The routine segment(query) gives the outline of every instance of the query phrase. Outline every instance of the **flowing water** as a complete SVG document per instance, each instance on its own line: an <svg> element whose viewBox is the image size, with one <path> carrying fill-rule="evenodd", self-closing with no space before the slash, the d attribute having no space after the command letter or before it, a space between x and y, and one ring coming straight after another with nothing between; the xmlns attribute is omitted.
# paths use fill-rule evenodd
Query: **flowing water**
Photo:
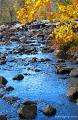
<svg viewBox="0 0 78 120"><path fill-rule="evenodd" d="M7 93L7 96L17 96L19 97L21 102L27 99L30 100L37 101L41 101L38 105L38 114L34 120L78 120L78 105L74 103L70 102L66 95L67 91L70 81L69 77L66 73L66 75L58 75L56 72L55 65L57 64L57 60L53 53L43 53L42 50L46 45L46 43L43 43L42 39L38 37L38 38L34 36L29 40L32 40L33 46L35 46L37 50L37 53L35 54L10 54L11 51L21 46L22 44L18 42L12 42L8 44L4 45L0 45L0 52L2 53L9 53L9 54L7 54L7 59L10 60L14 59L18 60L15 62L11 62L9 61L5 63L7 64L1 65L0 66L0 75L4 76L8 81L6 87L10 86L14 87L14 90L11 92ZM0 113L2 113L6 114L9 120L19 120L18 114L17 113L18 107L15 105L8 104L6 101L1 98L0 101ZM47 104L52 104L55 108L56 106L57 111L56 115L52 117L48 117L46 116L41 112L39 110L43 109L43 107ZM20 73L24 75L24 79L21 81L13 81L12 78L19 73ZM49 57L50 61L46 62L40 62L40 60L42 58L44 59ZM38 61L34 63L28 62L35 57L39 60ZM39 72L31 70L34 68L41 70ZM71 63L67 62L63 64L66 64L70 66L71 66ZM26 45L30 46L31 42ZM67 77L66 78L66 79L63 78ZM1 89L0 91L1 93Z"/></svg>

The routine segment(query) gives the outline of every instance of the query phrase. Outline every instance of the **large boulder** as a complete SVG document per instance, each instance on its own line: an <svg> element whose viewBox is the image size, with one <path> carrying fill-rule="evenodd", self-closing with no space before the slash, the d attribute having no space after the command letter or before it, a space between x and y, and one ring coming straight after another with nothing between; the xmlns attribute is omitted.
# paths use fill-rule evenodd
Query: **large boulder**
<svg viewBox="0 0 78 120"><path fill-rule="evenodd" d="M0 84L2 85L6 85L8 81L6 80L7 79L2 76L0 76Z"/></svg>
<svg viewBox="0 0 78 120"><path fill-rule="evenodd" d="M24 78L25 77L21 74L17 74L17 75L13 77L13 80L23 80Z"/></svg>
<svg viewBox="0 0 78 120"><path fill-rule="evenodd" d="M55 108L51 105L46 105L43 110L43 113L48 116L51 116L56 114L56 108Z"/></svg>
<svg viewBox="0 0 78 120"><path fill-rule="evenodd" d="M23 119L31 119L35 118L35 117L37 113L37 106L34 102L30 101L25 101L22 105L17 112L18 112L20 118Z"/></svg>

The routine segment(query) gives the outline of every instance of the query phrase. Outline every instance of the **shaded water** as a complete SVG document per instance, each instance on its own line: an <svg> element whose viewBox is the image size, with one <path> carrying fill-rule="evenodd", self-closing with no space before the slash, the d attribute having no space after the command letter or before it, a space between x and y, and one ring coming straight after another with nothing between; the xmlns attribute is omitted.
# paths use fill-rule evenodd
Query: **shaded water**
<svg viewBox="0 0 78 120"><path fill-rule="evenodd" d="M78 105L74 103L70 102L66 96L66 93L70 82L69 77L68 75L57 75L55 67L55 65L57 62L57 61L53 53L42 53L42 48L46 46L45 45L40 38L34 38L36 37L32 38L33 44L37 49L37 54L22 54L24 55L16 54L10 54L9 51L11 51L16 48L21 46L21 44L17 42L13 42L9 44L5 45L0 45L0 52L3 53L8 53L7 58L9 60L15 59L18 61L16 62L7 62L6 64L2 65L0 65L0 75L4 76L8 81L7 85L5 86L13 86L14 88L14 90L6 95L9 96L17 96L20 98L21 102L24 100L29 99L35 101L40 100L38 101L43 101L39 104L38 105L38 112L37 117L33 120L59 120L78 120ZM4 100L0 99L0 112L6 114L9 120L19 120L19 118L17 112L16 112L18 108L19 107L11 105L5 102ZM51 117L47 117L42 114L44 113L39 112L44 106L46 104L51 104L55 106L57 110L57 112L55 116ZM46 59L44 58L48 58L51 60L47 62L40 62L40 61L33 63L29 62L33 57L37 57L39 61L41 58ZM13 81L12 78L19 73L20 73L24 75L24 80L20 81ZM42 70L39 72L32 71L31 69L29 71L29 68L35 68ZM71 63L68 62L64 64L71 66ZM67 77L67 79L63 79L63 77ZM29 43L28 45L30 45ZM27 74L29 75L26 75Z"/></svg>

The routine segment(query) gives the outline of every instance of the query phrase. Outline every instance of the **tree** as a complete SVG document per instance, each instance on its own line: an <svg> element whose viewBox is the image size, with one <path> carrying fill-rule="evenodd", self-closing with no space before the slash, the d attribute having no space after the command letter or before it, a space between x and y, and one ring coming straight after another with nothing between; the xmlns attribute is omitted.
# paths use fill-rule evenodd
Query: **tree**
<svg viewBox="0 0 78 120"><path fill-rule="evenodd" d="M0 22L3 23L11 22L15 20L16 20L16 12L18 8L19 10L19 8L24 6L24 0L0 0Z"/></svg>

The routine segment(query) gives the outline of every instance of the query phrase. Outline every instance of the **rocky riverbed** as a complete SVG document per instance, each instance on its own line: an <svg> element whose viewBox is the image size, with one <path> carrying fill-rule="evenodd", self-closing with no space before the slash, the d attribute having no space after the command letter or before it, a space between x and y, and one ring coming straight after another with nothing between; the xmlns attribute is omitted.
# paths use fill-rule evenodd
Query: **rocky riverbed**
<svg viewBox="0 0 78 120"><path fill-rule="evenodd" d="M64 59L60 59L56 57L56 53L59 51L51 47L51 42L52 41L48 40L48 35L51 33L54 26L53 24L41 23L42 22L38 23L35 22L29 25L25 26L24 26L19 23L15 23L8 25L0 26L0 120L32 120L30 119L37 120L57 120L57 119L61 120L65 119L66 120L78 120L78 87L77 89L78 81L78 64Z"/></svg>

